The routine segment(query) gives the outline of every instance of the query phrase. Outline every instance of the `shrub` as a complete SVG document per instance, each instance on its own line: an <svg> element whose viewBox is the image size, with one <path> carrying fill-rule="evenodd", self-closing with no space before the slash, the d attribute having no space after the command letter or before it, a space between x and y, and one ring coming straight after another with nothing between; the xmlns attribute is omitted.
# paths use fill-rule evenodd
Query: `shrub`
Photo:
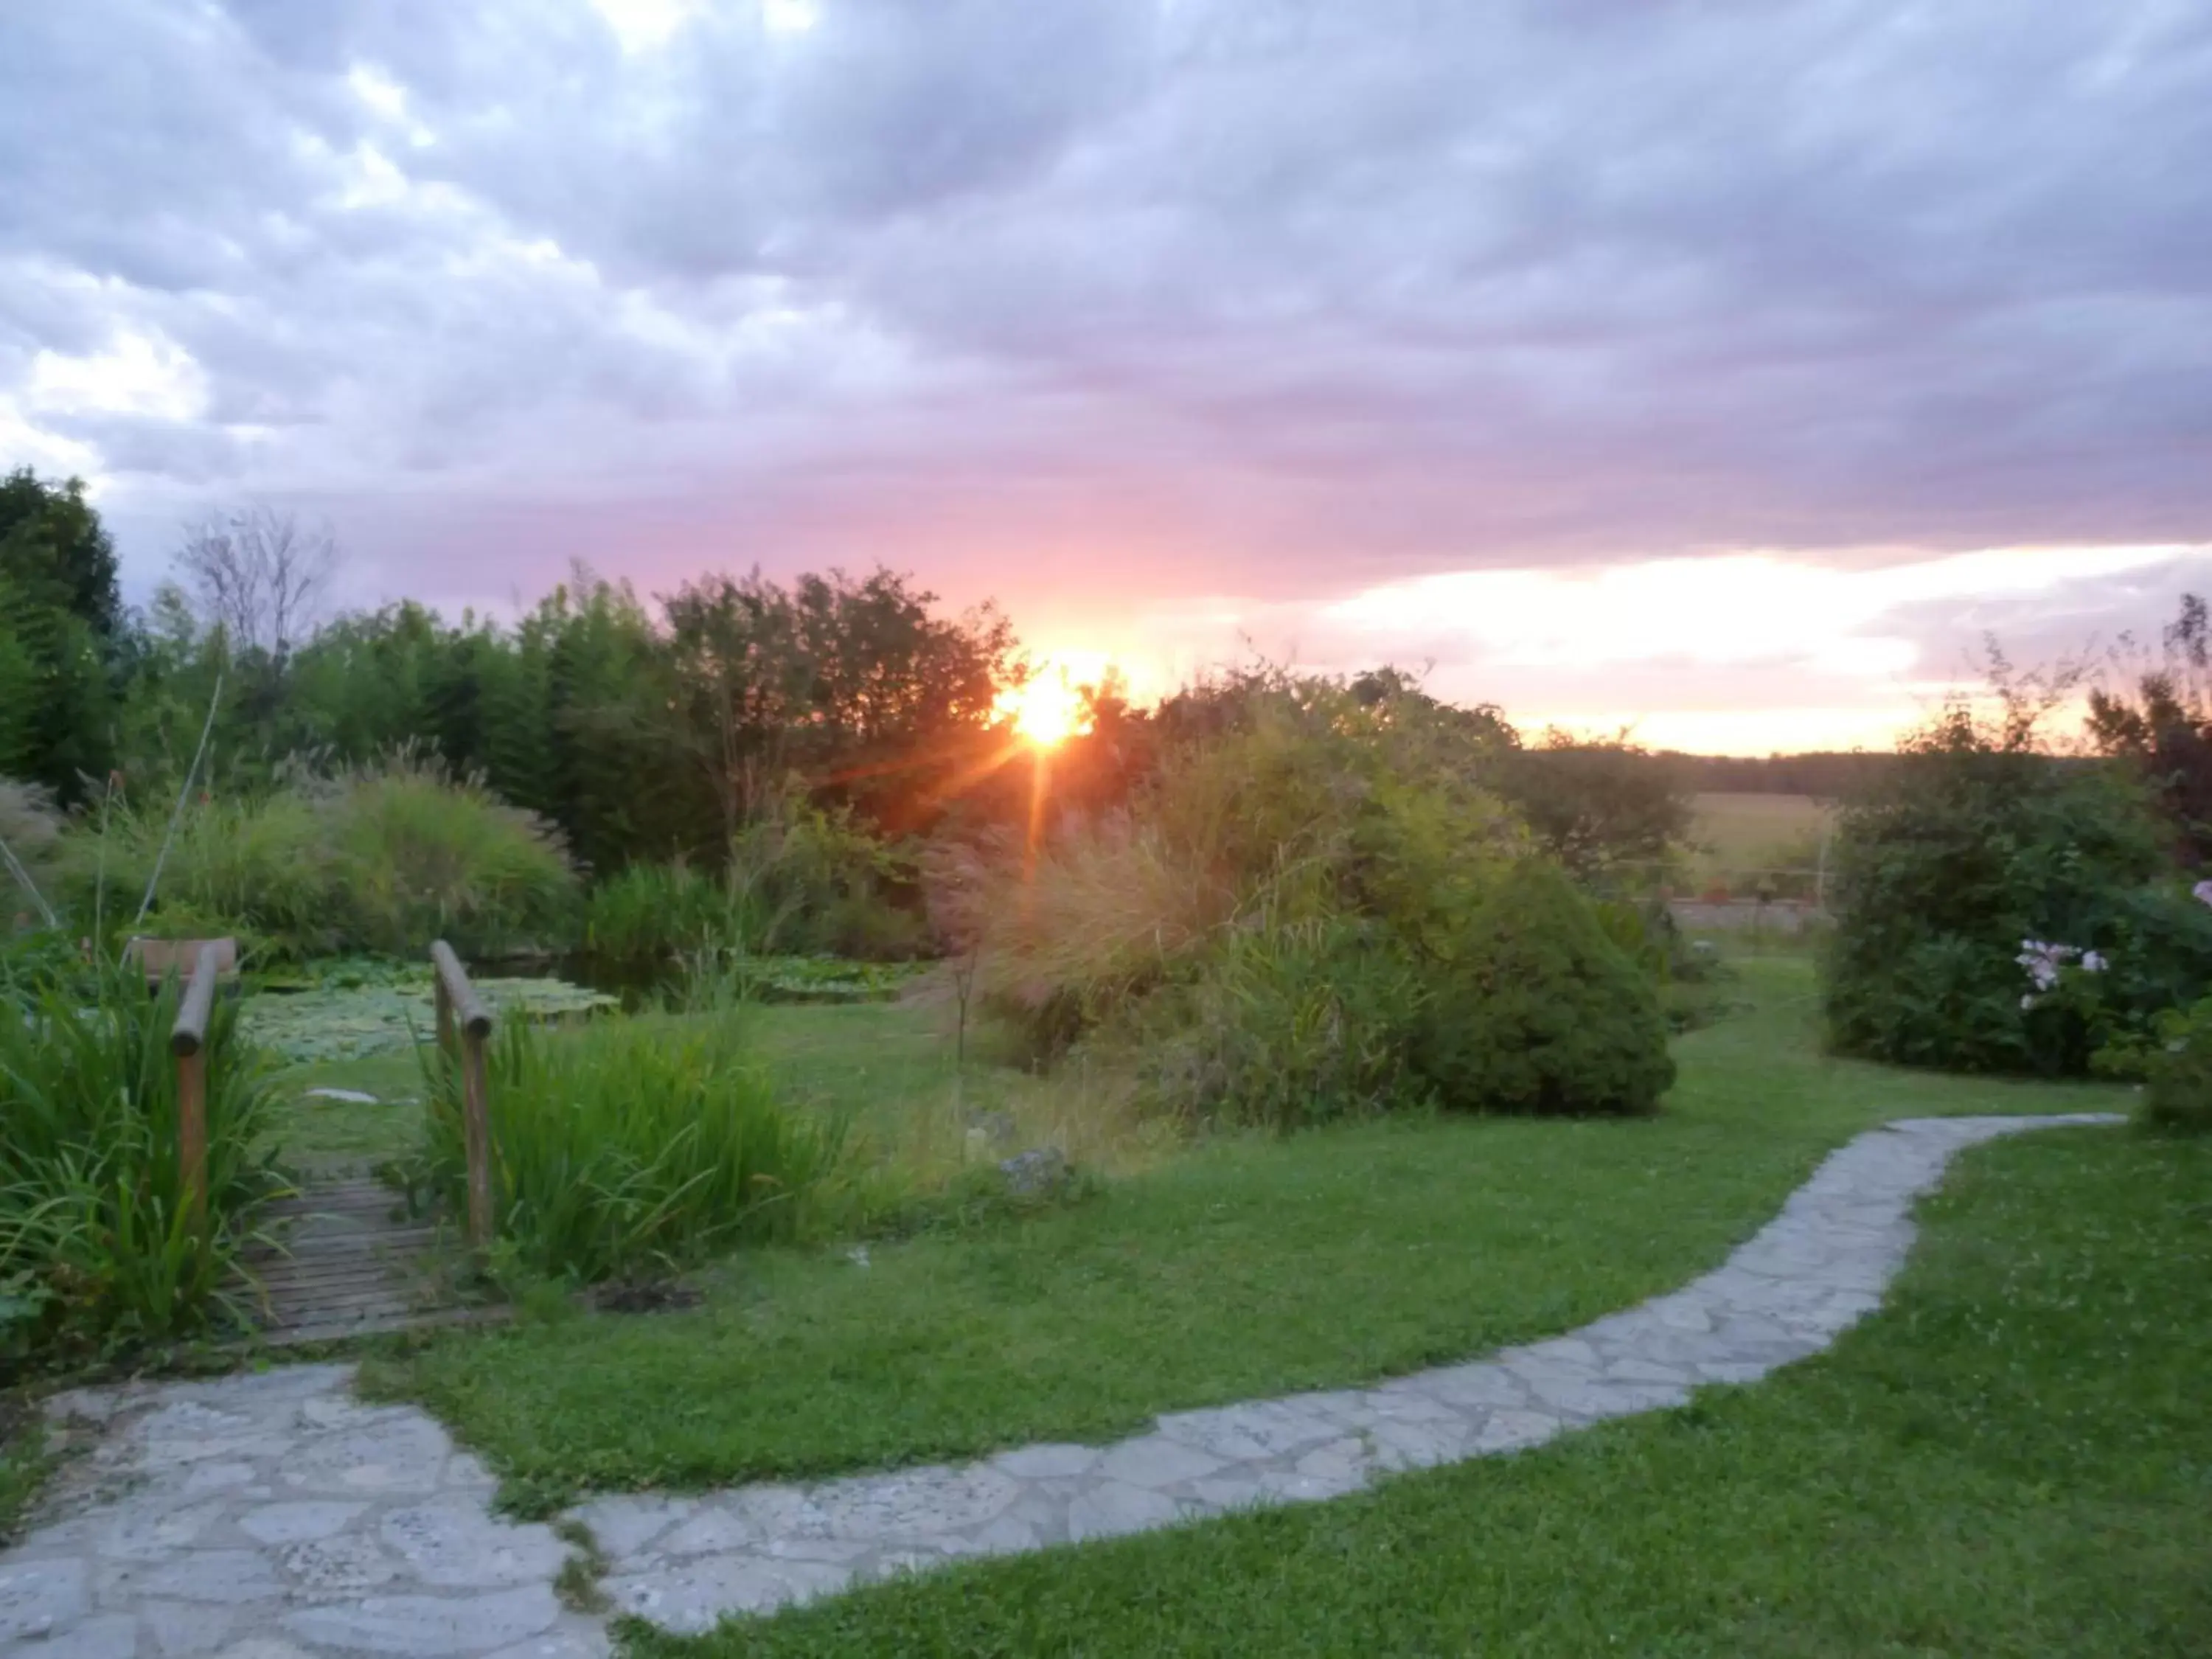
<svg viewBox="0 0 2212 1659"><path fill-rule="evenodd" d="M614 962L641 966L716 950L744 955L835 955L876 961L909 960L927 943L909 859L839 811L825 811L788 795L733 839L727 866L719 877L683 862L633 865L596 887L586 908L584 948Z"/></svg>
<svg viewBox="0 0 2212 1659"><path fill-rule="evenodd" d="M792 1237L801 1226L805 1202L838 1162L844 1131L837 1121L799 1114L781 1104L745 1041L741 1019L728 1009L679 1018L660 1014L549 1031L518 1019L503 1022L492 1042L489 1100L495 1226L502 1250L532 1273L586 1283L670 1270L735 1243ZM465 1171L458 1074L446 1060L430 1057L428 1147L416 1177L460 1213L465 1206Z"/></svg>
<svg viewBox="0 0 2212 1659"><path fill-rule="evenodd" d="M1407 1041L1422 1002L1419 977L1400 946L1382 930L1343 923L1304 923L1231 930L1188 977L1150 998L1134 1021L1139 1084L1152 1103L1188 1115L1284 1129L1388 1109L1407 1098Z"/></svg>
<svg viewBox="0 0 2212 1659"><path fill-rule="evenodd" d="M731 943L735 932L726 890L720 881L681 861L663 864L635 864L594 886L586 903L582 939L585 951L608 962L638 966L665 963Z"/></svg>
<svg viewBox="0 0 2212 1659"><path fill-rule="evenodd" d="M471 951L555 938L566 929L575 875L551 830L534 816L502 804L474 777L457 777L409 752L379 764L320 780L299 780L260 796L199 799L188 805L161 859L169 812L152 805L112 813L103 830L87 825L66 838L64 886L73 916L88 927L97 913L112 930L127 929L160 860L158 902L145 930L172 937L235 933L266 956L296 957L356 950L413 955L441 935Z"/></svg>
<svg viewBox="0 0 2212 1659"><path fill-rule="evenodd" d="M820 809L793 791L777 798L767 811L741 830L731 844L726 880L736 945L753 954L842 955L881 959L912 957L927 944L913 859L872 833L844 807Z"/></svg>
<svg viewBox="0 0 2212 1659"><path fill-rule="evenodd" d="M1409 957L1525 836L1506 809L1474 781L1491 750L1486 728L1458 724L1457 712L1423 701L1374 700L1329 682L1264 674L1212 690L1176 723L1197 729L1170 749L1125 812L1070 828L1046 849L1005 849L958 908L982 918L977 978L986 1001L1048 1048L1115 1019L1158 988L1239 960L1224 943L1235 930L1349 927ZM1182 996L1194 1012L1205 999Z"/></svg>
<svg viewBox="0 0 2212 1659"><path fill-rule="evenodd" d="M1457 940L1446 960L1433 971L1413 1052L1413 1066L1442 1105L1454 1108L1546 1114L1649 1112L1654 1110L1675 1075L1654 984L1607 939L1591 905L1555 867L1531 861L1493 885L1466 911Z"/></svg>
<svg viewBox="0 0 2212 1659"><path fill-rule="evenodd" d="M1899 761L1843 811L1832 851L1832 895L1838 921L1826 954L1824 992L1832 1040L1839 1049L1879 1060L1962 1070L2080 1074L2100 1043L2202 992L2203 965L2212 959L2212 919L2158 885L2167 866L2162 832L2138 782L2122 769L2101 762L2059 760L2035 750L2032 726L2017 716L1993 730L1956 707L1904 744ZM2018 960L2026 940L2057 942L2100 953L2114 966L2093 1000L2040 1000Z"/></svg>
<svg viewBox="0 0 2212 1659"><path fill-rule="evenodd" d="M493 796L477 776L457 776L414 755L401 753L374 767L349 771L317 793L351 947L411 955L441 936L465 951L489 952L521 943L541 943L564 932L576 886L574 870L550 824Z"/></svg>
<svg viewBox="0 0 2212 1659"><path fill-rule="evenodd" d="M82 927L115 937L128 931L160 861L159 904L143 930L173 937L239 933L272 954L305 957L337 947L345 928L324 826L313 805L295 790L253 798L196 800L186 806L162 859L169 818L167 805L115 810L100 830L88 825L66 838L64 887L72 915Z"/></svg>
<svg viewBox="0 0 2212 1659"><path fill-rule="evenodd" d="M0 1008L0 1356L52 1342L165 1338L191 1330L219 1310L255 1205L280 1189L265 1144L276 1103L261 1058L237 1040L235 1005L218 1000L210 1034L206 1097L209 1237L194 1237L183 1202L175 1071L168 1041L179 1004L175 981L151 997L135 970L105 969L88 1006L73 988L21 998Z"/></svg>
<svg viewBox="0 0 2212 1659"><path fill-rule="evenodd" d="M2185 1009L2169 1009L2154 1022L2150 1040L2131 1044L2114 1044L2098 1055L2098 1069L2140 1079L2142 1087L2136 1118L2146 1127L2192 1133L2212 1133L2212 997L2205 997Z"/></svg>

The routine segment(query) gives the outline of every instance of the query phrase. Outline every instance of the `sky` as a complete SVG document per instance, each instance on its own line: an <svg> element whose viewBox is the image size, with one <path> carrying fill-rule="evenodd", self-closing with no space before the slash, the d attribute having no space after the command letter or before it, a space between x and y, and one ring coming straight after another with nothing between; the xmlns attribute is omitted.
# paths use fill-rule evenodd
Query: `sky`
<svg viewBox="0 0 2212 1659"><path fill-rule="evenodd" d="M1881 743L1971 672L1986 632L2030 662L2154 632L2183 592L2212 586L2212 6L2201 0L0 0L0 465L86 477L118 538L129 592L149 594L188 521L252 501L329 523L343 550L340 598L512 611L583 562L654 593L703 571L892 565L959 607L994 597L1038 653L1084 675L1114 659L1144 695L1248 653L1323 672L1395 661L1453 699L1501 702L1522 724L1633 728L1650 744L1732 752Z"/></svg>

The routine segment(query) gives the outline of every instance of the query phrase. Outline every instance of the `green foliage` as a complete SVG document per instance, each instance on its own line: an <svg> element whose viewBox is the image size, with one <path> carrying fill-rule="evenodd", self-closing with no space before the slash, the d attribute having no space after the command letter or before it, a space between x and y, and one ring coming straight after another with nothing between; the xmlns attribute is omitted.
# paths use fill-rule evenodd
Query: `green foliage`
<svg viewBox="0 0 2212 1659"><path fill-rule="evenodd" d="M301 778L270 793L191 801L169 845L149 927L169 936L235 933L273 957L304 957L340 951L380 951L413 956L442 936L464 951L482 952L562 936L568 927L577 880L556 837L541 820L497 800L477 778L454 776L419 757L404 754L328 779ZM105 830L88 822L66 840L63 884L73 915L88 924L97 909L119 927L130 923L170 830L165 805L112 813Z"/></svg>
<svg viewBox="0 0 2212 1659"><path fill-rule="evenodd" d="M1645 972L1608 941L1596 914L1556 866L1517 860L1528 844L1509 811L1482 786L1502 751L1496 722L1437 704L1378 676L1347 685L1256 675L1235 682L1176 716L1193 733L1159 767L1127 819L1081 829L1036 861L1000 875L994 890L980 969L988 994L1047 1050L1093 1030L1099 1043L1128 1056L1149 1098L1176 1111L1283 1127L1431 1097L1458 1107L1546 1112L1648 1112L1672 1079L1655 983L1671 964L1671 948L1627 912Z"/></svg>
<svg viewBox="0 0 2212 1659"><path fill-rule="evenodd" d="M50 793L37 785L20 783L0 775L0 838L22 873L21 878L10 869L7 859L0 859L0 939L9 931L7 918L16 917L15 929L45 921L41 902L49 906L56 902L58 864L63 822ZM27 879L33 890L24 890L22 880Z"/></svg>
<svg viewBox="0 0 2212 1659"><path fill-rule="evenodd" d="M47 485L25 467L0 478L0 771L37 781L73 801L85 780L106 772L111 753L110 729L121 619L114 549L77 480Z"/></svg>
<svg viewBox="0 0 2212 1659"><path fill-rule="evenodd" d="M2156 1019L2148 1041L2111 1045L2098 1056L2100 1072L2141 1079L2142 1086L2136 1116L2148 1127L2203 1133L2212 1133L2212 995L2183 1009L2168 1009Z"/></svg>
<svg viewBox="0 0 2212 1659"><path fill-rule="evenodd" d="M1824 1056L1816 1047L1811 964L1792 957L1744 963L1744 1007L1678 1044L1682 1078L1657 1119L1563 1121L1423 1114L1337 1123L1293 1136L1222 1135L1115 1179L1106 1197L1000 1228L931 1232L872 1248L865 1267L836 1250L761 1249L701 1274L702 1306L651 1320L599 1315L495 1334L451 1334L372 1367L368 1376L431 1407L508 1481L508 1492L699 1487L964 1458L1038 1440L1103 1443L1146 1427L1156 1414L1310 1389L1352 1388L1564 1330L1681 1285L1759 1228L1838 1143L1895 1116L2110 1109L2122 1091L1899 1072ZM871 1090L887 1085L882 1048L894 1010L768 1013L763 1024L836 1033L817 1068L867 1066ZM2039 1253L2023 1249L2002 1262L2033 1267Z"/></svg>
<svg viewBox="0 0 2212 1659"><path fill-rule="evenodd" d="M1664 860L1687 843L1693 818L1693 797L1676 769L1622 736L1609 741L1584 739L1553 728L1540 745L1514 750L1497 772L1497 787L1525 818L1539 844L1580 881L1601 881L1625 866L1649 866Z"/></svg>
<svg viewBox="0 0 2212 1659"><path fill-rule="evenodd" d="M717 1017L636 1017L550 1032L517 1020L502 1020L491 1046L489 1102L495 1226L507 1259L526 1273L586 1283L668 1271L734 1244L792 1237L803 1225L807 1202L838 1162L843 1132L836 1120L799 1114L781 1103L749 1047L741 1018L726 1010ZM465 1181L458 1068L434 1053L428 1061L429 1145L417 1179L462 1212Z"/></svg>
<svg viewBox="0 0 2212 1659"><path fill-rule="evenodd" d="M2056 759L2036 748L2032 720L2017 713L1995 727L1954 707L1902 744L1898 765L1845 807L1832 849L1831 894L1838 924L1828 953L1825 996L1833 1042L1844 1051L1897 1062L1965 1070L2080 1075L2097 1047L2201 993L2212 963L2212 915L2172 889L2164 833L2134 776L2112 763ZM2017 959L2032 940L2097 951L2111 963L2090 996L2043 1000Z"/></svg>
<svg viewBox="0 0 2212 1659"><path fill-rule="evenodd" d="M1402 950L1383 930L1340 921L1231 929L1188 977L1170 984L1141 1003L1131 1023L1137 1079L1151 1100L1180 1112L1283 1130L1386 1109L1409 1098L1407 1048L1425 997L1422 979Z"/></svg>
<svg viewBox="0 0 2212 1659"><path fill-rule="evenodd" d="M476 777L451 775L439 766L404 755L341 776L318 805L337 877L337 899L349 916L347 943L356 948L400 954L419 951L433 939L445 938L464 951L484 952L561 936L575 890L575 876L556 833L544 821L501 802Z"/></svg>
<svg viewBox="0 0 2212 1659"><path fill-rule="evenodd" d="M135 970L108 969L88 1006L68 989L20 997L0 1011L0 1358L55 1343L161 1339L189 1332L223 1309L222 1287L244 1243L253 1207L279 1188L264 1147L274 1100L262 1059L237 1038L235 1006L219 999L210 1032L207 1074L208 1237L195 1237L183 1200L175 1069L168 1042L179 1002L174 980L152 996Z"/></svg>
<svg viewBox="0 0 2212 1659"><path fill-rule="evenodd" d="M823 809L787 791L740 830L719 876L680 860L663 865L635 865L596 886L586 908L583 939L586 952L614 963L643 967L708 951L744 956L823 956L892 960L918 956L927 942L925 927L912 901L914 874L911 858L869 831L848 808Z"/></svg>
<svg viewBox="0 0 2212 1659"><path fill-rule="evenodd" d="M1590 905L1555 866L1531 862L1492 885L1468 909L1449 956L1432 973L1414 1053L1416 1066L1442 1105L1455 1108L1553 1114L1653 1112L1675 1078L1656 987L1607 936Z"/></svg>

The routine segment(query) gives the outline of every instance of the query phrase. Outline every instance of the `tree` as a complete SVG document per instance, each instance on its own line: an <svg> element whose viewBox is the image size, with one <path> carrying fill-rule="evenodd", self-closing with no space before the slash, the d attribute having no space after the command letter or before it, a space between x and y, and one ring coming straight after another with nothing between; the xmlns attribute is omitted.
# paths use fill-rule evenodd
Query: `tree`
<svg viewBox="0 0 2212 1659"><path fill-rule="evenodd" d="M2124 648L2120 659L2134 674L2133 696L2125 690L2092 689L2087 727L2091 741L2103 755L2130 761L2142 771L2174 826L2179 848L2194 866L2212 860L2212 618L2202 597L2184 595L2178 617L2162 631L2162 653L2152 663Z"/></svg>
<svg viewBox="0 0 2212 1659"><path fill-rule="evenodd" d="M104 775L111 761L115 680L125 643L112 544L78 480L48 485L23 468L0 480L0 769L50 787L67 804L82 797L84 778Z"/></svg>
<svg viewBox="0 0 2212 1659"><path fill-rule="evenodd" d="M1651 864L1662 860L1688 837L1692 817L1692 799L1674 769L1622 736L1606 741L1589 741L1553 728L1538 747L1516 750L1500 769L1498 788L1519 809L1540 843L1579 881L1595 881L1623 865Z"/></svg>
<svg viewBox="0 0 2212 1659"><path fill-rule="evenodd" d="M234 653L259 652L279 665L311 634L337 557L335 536L328 526L303 528L294 514L256 504L209 519L189 529L173 560L177 575L205 623L225 631Z"/></svg>
<svg viewBox="0 0 2212 1659"><path fill-rule="evenodd" d="M21 468L0 481L0 575L17 603L52 606L81 620L103 643L122 632L123 619L113 546L94 509L85 499L85 484L75 477L58 485L41 483L28 468Z"/></svg>

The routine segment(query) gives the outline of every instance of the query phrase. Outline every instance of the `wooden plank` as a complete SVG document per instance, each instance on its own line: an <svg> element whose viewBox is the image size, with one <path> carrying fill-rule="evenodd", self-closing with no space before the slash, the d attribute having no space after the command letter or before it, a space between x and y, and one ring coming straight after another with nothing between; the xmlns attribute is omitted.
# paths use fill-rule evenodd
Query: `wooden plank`
<svg viewBox="0 0 2212 1659"><path fill-rule="evenodd" d="M512 1314L504 1307L471 1307L392 1316L349 1323L298 1326L264 1333L258 1340L258 1346L271 1347L297 1346L313 1343L349 1340L423 1329L504 1322Z"/></svg>

